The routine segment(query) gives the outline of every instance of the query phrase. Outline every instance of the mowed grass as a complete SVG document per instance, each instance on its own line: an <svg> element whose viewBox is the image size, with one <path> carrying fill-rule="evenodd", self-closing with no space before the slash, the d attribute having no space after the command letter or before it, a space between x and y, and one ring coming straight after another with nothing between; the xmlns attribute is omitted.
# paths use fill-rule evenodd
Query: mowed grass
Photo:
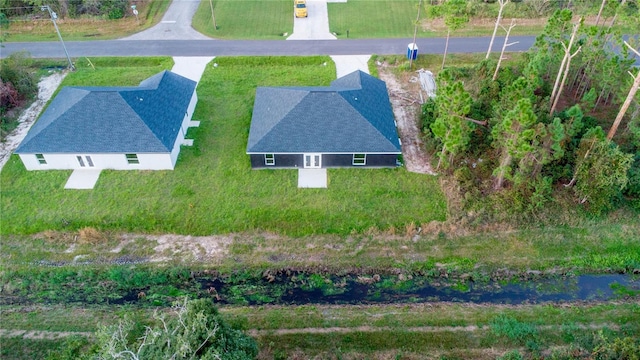
<svg viewBox="0 0 640 360"><path fill-rule="evenodd" d="M13 155L0 174L1 188L2 234L34 233L49 229L62 230L77 229L87 226L103 229L155 233L203 234L237 232L250 230L267 231L296 236L315 234L348 234L376 227L380 229L401 228L410 223L422 223L446 218L445 200L435 177L410 173L403 168L391 169L329 169L329 189L298 189L296 170L251 170L248 156L245 152L256 86L297 85L328 85L335 77L335 69L329 57L249 58L216 58L217 67L209 65L198 87L199 102L193 119L202 121L200 127L189 131L187 137L196 139L194 147L183 147L175 171L103 171L94 190L64 190L64 184L72 171L26 171L18 157ZM135 67L117 66L112 68L109 76L86 74L95 70L90 67L83 67L68 76L64 84L100 85L93 79L111 77L111 85L135 85L143 76L139 59ZM150 76L160 68L155 61L147 70Z"/></svg>
<svg viewBox="0 0 640 360"><path fill-rule="evenodd" d="M327 3L330 31L336 33L339 38L346 38L349 30L349 38L379 38L412 37L418 8L418 1L396 0L350 0L344 3ZM422 30L420 36L424 35Z"/></svg>
<svg viewBox="0 0 640 360"><path fill-rule="evenodd" d="M214 13L217 29L213 26L210 1L201 1L198 9L192 20L192 26L200 32L213 38L230 39L283 39L283 33L291 34L293 30L293 0L217 0L212 2L214 7Z"/></svg>

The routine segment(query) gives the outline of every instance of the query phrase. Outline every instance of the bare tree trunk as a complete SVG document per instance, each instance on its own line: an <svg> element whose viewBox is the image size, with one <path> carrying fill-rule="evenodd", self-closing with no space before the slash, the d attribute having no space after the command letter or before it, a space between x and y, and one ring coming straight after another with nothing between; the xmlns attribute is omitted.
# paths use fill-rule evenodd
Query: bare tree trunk
<svg viewBox="0 0 640 360"><path fill-rule="evenodd" d="M510 0L498 0L499 4L499 11L490 42L489 47L486 54L485 59L488 59L493 46L498 27L499 27L502 17L503 10L505 6L509 1Z"/></svg>
<svg viewBox="0 0 640 360"><path fill-rule="evenodd" d="M512 160L511 156L509 155L507 151L505 150L507 153L503 158L500 163L500 169L501 169L495 181L494 186L494 190L498 190L502 188L503 187L505 171L506 166L510 164Z"/></svg>
<svg viewBox="0 0 640 360"><path fill-rule="evenodd" d="M619 10L620 11L622 11L622 8L625 4L627 0L622 0L616 12L615 13L609 26L609 29L611 29L614 25L617 18Z"/></svg>
<svg viewBox="0 0 640 360"><path fill-rule="evenodd" d="M597 16L595 24L597 26L599 22L601 16L606 3L606 0L602 0L602 3Z"/></svg>
<svg viewBox="0 0 640 360"><path fill-rule="evenodd" d="M580 46L575 53L569 56L567 62L565 71L555 99L552 106L550 110L550 116L552 116L556 108L562 92L570 67L571 59L577 55L580 52L581 48Z"/></svg>
<svg viewBox="0 0 640 360"><path fill-rule="evenodd" d="M447 53L450 36L450 30L448 30L446 39L445 48L443 56L443 61L441 67L441 69L444 69L445 62Z"/></svg>
<svg viewBox="0 0 640 360"><path fill-rule="evenodd" d="M506 34L505 38L501 52L492 80L495 81L497 77L501 64L501 62L504 58L504 54L505 50L507 47L518 43L519 42L515 42L508 44L508 37L509 39L510 31L516 26L514 18L511 22L511 23L508 29L504 29L506 30Z"/></svg>
<svg viewBox="0 0 640 360"><path fill-rule="evenodd" d="M581 22L580 19L574 26L570 40L568 46L565 46L563 42L562 45L564 47L565 53L555 81L550 100L553 104L557 95L558 88L561 77L564 72L565 65L570 56L572 46L576 36L579 27Z"/></svg>
<svg viewBox="0 0 640 360"><path fill-rule="evenodd" d="M628 95L615 119L613 124L607 136L607 140L611 140L615 134L620 123L631 103L634 98L637 91L640 86L640 71L637 72L639 73L635 76L633 84L628 94ZM640 52L633 49L626 41L623 43L637 55L640 56Z"/></svg>
<svg viewBox="0 0 640 360"><path fill-rule="evenodd" d="M564 185L565 187L569 187L574 186L577 180L577 173L578 169L577 165L574 171L574 175L570 182L569 183ZM597 139L593 138L592 143L589 148L586 152L584 158L582 159L587 159Z"/></svg>
<svg viewBox="0 0 640 360"><path fill-rule="evenodd" d="M442 159L445 153L446 149L446 145L443 144L443 147L441 153L439 157L439 160L436 169L437 170L439 169L442 161Z"/></svg>

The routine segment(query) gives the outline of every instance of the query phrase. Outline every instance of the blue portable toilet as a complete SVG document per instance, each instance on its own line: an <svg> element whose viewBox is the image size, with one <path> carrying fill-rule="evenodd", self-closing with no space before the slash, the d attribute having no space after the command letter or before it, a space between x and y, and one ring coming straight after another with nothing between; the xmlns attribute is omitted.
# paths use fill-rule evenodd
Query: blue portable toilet
<svg viewBox="0 0 640 360"><path fill-rule="evenodd" d="M407 53L407 59L412 60L416 60L418 53L418 48L417 44L413 43L409 43L411 44L408 44Z"/></svg>

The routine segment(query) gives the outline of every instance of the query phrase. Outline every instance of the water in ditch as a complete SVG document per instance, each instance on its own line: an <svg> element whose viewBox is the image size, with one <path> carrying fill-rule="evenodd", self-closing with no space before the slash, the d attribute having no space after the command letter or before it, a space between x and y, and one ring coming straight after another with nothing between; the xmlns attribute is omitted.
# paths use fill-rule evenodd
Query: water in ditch
<svg viewBox="0 0 640 360"><path fill-rule="evenodd" d="M383 303L458 302L504 304L530 304L548 302L601 301L640 294L640 279L634 276L618 274L608 275L586 275L564 278L544 278L533 280L505 282L492 281L478 282L469 281L457 282L435 282L431 279L413 279L401 281L397 279L350 277L315 279L293 281L289 279L244 283L228 284L218 280L199 279L202 287L220 303L253 305L266 304L368 304Z"/></svg>

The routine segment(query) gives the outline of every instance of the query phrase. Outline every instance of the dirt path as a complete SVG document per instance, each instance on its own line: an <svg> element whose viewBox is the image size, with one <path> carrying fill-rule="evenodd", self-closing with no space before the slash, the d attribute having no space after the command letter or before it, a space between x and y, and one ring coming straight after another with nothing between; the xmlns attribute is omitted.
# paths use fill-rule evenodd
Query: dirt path
<svg viewBox="0 0 640 360"><path fill-rule="evenodd" d="M358 326L356 327L337 327L315 328L272 329L263 330L249 329L246 331L249 336L256 337L268 335L322 334L338 334L389 331L399 330L393 327ZM0 338L20 337L26 339L38 339L54 340L74 336L92 337L95 333L87 332L62 332L31 330L0 329ZM468 326L437 326L405 327L401 328L403 332L429 333L448 332L463 332L490 331L490 326L482 326L470 325ZM574 327L584 330L597 330L606 328L615 330L620 329L618 325L611 323L606 323L602 324L575 324ZM536 327L540 330L552 330L557 328L557 325L546 325Z"/></svg>
<svg viewBox="0 0 640 360"><path fill-rule="evenodd" d="M67 337L74 336L80 336L89 337L93 335L93 333L85 332L55 332L51 331L29 330L1 329L0 330L0 338L7 338L18 337L26 339L45 340L54 340Z"/></svg>
<svg viewBox="0 0 640 360"><path fill-rule="evenodd" d="M385 63L378 67L380 79L386 82L390 97L391 102L396 120L399 134L402 144L402 153L406 169L411 172L426 174L436 175L430 164L430 158L424 149L424 145L420 137L421 133L418 124L418 116L420 109L420 105L417 99L413 99L409 89L408 80L399 79L392 73L390 68Z"/></svg>
<svg viewBox="0 0 640 360"><path fill-rule="evenodd" d="M9 159L12 153L22 141L44 107L67 74L64 70L63 72L55 73L46 77L42 78L38 85L38 93L37 98L31 106L25 110L18 120L19 124L17 128L12 131L3 142L0 143L0 171Z"/></svg>

